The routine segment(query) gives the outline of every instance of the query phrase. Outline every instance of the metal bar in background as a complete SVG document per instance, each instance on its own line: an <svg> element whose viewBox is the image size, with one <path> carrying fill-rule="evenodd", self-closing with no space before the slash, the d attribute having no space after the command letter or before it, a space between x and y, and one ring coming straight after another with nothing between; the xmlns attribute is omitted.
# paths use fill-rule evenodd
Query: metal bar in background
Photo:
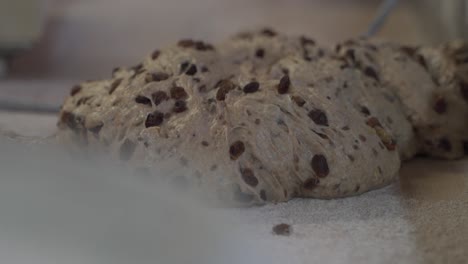
<svg viewBox="0 0 468 264"><path fill-rule="evenodd" d="M398 0L384 0L379 7L378 11L376 16L370 25L367 31L364 35L366 37L370 37L375 35L382 27L386 20L388 16L394 9L398 3Z"/></svg>

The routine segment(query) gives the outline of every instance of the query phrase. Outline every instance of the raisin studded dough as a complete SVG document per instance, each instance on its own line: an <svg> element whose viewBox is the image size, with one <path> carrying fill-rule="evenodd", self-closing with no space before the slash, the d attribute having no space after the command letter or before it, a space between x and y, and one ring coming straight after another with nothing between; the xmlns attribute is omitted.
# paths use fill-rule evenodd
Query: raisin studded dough
<svg viewBox="0 0 468 264"><path fill-rule="evenodd" d="M348 41L329 48L323 47L306 37L288 37L269 30L239 34L216 47L199 41L183 40L176 45L151 53L142 64L126 69L115 69L111 79L84 83L73 88L62 108L57 138L62 142L71 145L85 145L88 151L108 153L116 158L129 163L143 173L165 175L160 179L180 187L197 189L211 197L238 204L255 204L285 201L295 197L331 198L353 195L386 185L395 179L402 161L420 153L445 158L460 158L468 149L468 104L467 45L454 43L438 48L417 48L364 40ZM160 173L163 167L178 168Z"/></svg>

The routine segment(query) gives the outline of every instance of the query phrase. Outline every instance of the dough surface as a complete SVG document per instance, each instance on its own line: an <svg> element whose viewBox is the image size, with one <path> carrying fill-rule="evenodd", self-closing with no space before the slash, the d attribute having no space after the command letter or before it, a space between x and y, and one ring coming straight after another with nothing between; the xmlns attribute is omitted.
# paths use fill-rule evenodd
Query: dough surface
<svg viewBox="0 0 468 264"><path fill-rule="evenodd" d="M333 47L324 47L309 38L284 36L268 29L241 33L216 46L199 41L183 40L176 45L155 51L140 64L127 69L115 69L111 79L84 83L74 87L62 108L57 136L61 143L84 145L88 151L108 153L149 175L159 169L154 164L169 164L183 169L165 173L165 180L183 188L195 188L216 199L245 205L286 201L295 197L333 198L354 195L383 186L394 180L400 167L400 162L420 153L446 158L460 158L468 148L468 124L463 120L468 114L468 93L465 46L460 44L438 48L412 48L366 40L349 41ZM446 100L445 112L440 110L439 94ZM425 65L421 65L418 55L425 58ZM463 62L456 64L453 58Z"/></svg>

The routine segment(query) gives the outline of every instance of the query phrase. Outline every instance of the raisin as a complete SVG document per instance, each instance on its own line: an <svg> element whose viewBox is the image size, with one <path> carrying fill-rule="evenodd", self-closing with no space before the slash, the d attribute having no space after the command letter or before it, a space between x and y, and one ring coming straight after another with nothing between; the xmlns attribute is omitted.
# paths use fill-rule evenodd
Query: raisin
<svg viewBox="0 0 468 264"><path fill-rule="evenodd" d="M152 106L151 100L148 98L144 96L139 95L135 98L135 102L139 104L143 104L145 105Z"/></svg>
<svg viewBox="0 0 468 264"><path fill-rule="evenodd" d="M438 148L439 148L447 152L450 152L452 150L452 146L450 142L447 138L441 138L438 143Z"/></svg>
<svg viewBox="0 0 468 264"><path fill-rule="evenodd" d="M206 66L202 66L201 68L201 72L206 73L204 72L209 72L209 70Z"/></svg>
<svg viewBox="0 0 468 264"><path fill-rule="evenodd" d="M318 109L313 109L315 110L311 110L308 114L309 118L311 118L314 123L318 125L324 126L328 126L328 120L326 115L323 111Z"/></svg>
<svg viewBox="0 0 468 264"><path fill-rule="evenodd" d="M314 40L309 38L305 36L301 36L300 39L300 41L302 46L309 45L314 45L317 43Z"/></svg>
<svg viewBox="0 0 468 264"><path fill-rule="evenodd" d="M455 58L454 59L456 65L467 64L468 64L468 55L467 57Z"/></svg>
<svg viewBox="0 0 468 264"><path fill-rule="evenodd" d="M163 101L165 101L169 99L169 98L166 92L162 91L158 91L154 93L151 96L155 105L157 106L158 105Z"/></svg>
<svg viewBox="0 0 468 264"><path fill-rule="evenodd" d="M416 52L416 48L408 46L402 46L401 48L400 46L400 51L405 54L409 56L409 57L413 57Z"/></svg>
<svg viewBox="0 0 468 264"><path fill-rule="evenodd" d="M424 68L427 70L428 69L427 64L425 58L421 55L417 55L416 60L417 58L418 63Z"/></svg>
<svg viewBox="0 0 468 264"><path fill-rule="evenodd" d="M371 114L368 108L364 106L362 106L361 109L361 113L362 113L367 116L369 116Z"/></svg>
<svg viewBox="0 0 468 264"><path fill-rule="evenodd" d="M350 46L357 45L356 41L351 39L347 40L342 44L345 46Z"/></svg>
<svg viewBox="0 0 468 264"><path fill-rule="evenodd" d="M145 78L146 83L154 82L158 82L163 81L169 79L169 75L165 73L161 72L157 72L157 73L150 74L148 73Z"/></svg>
<svg viewBox="0 0 468 264"><path fill-rule="evenodd" d="M187 62L183 62L180 66L180 73L181 73L185 72L190 64L190 63L186 61Z"/></svg>
<svg viewBox="0 0 468 264"><path fill-rule="evenodd" d="M78 106L82 105L83 104L87 103L87 101L88 101L93 97L89 96L87 97L83 97L78 100L76 104Z"/></svg>
<svg viewBox="0 0 468 264"><path fill-rule="evenodd" d="M197 69L196 65L192 64L185 73L187 75L193 76L194 75L197 73Z"/></svg>
<svg viewBox="0 0 468 264"><path fill-rule="evenodd" d="M313 170L316 174L317 176L321 178L326 177L329 173L329 169L326 157L323 155L317 154L316 156L315 154L311 161L311 165Z"/></svg>
<svg viewBox="0 0 468 264"><path fill-rule="evenodd" d="M367 138L363 135L361 135L360 133L359 138L362 142L366 142Z"/></svg>
<svg viewBox="0 0 468 264"><path fill-rule="evenodd" d="M190 39L182 39L184 40L180 40L177 44L180 48L181 47L185 48L192 47L195 45L195 41L194 41Z"/></svg>
<svg viewBox="0 0 468 264"><path fill-rule="evenodd" d="M141 63L138 64L130 68L132 70L136 72L138 72L143 69L143 64Z"/></svg>
<svg viewBox="0 0 468 264"><path fill-rule="evenodd" d="M145 127L147 128L156 126L160 126L163 122L164 118L164 114L158 111L155 111L155 112L148 114L146 119L145 122Z"/></svg>
<svg viewBox="0 0 468 264"><path fill-rule="evenodd" d="M348 49L346 52L346 57L348 57L351 61L351 62L355 63L356 62L355 53L354 49Z"/></svg>
<svg viewBox="0 0 468 264"><path fill-rule="evenodd" d="M255 81L251 82L244 86L243 89L244 93L253 93L258 91L259 89L259 83Z"/></svg>
<svg viewBox="0 0 468 264"><path fill-rule="evenodd" d="M259 58L263 58L265 53L264 49L260 48L256 50L255 55L255 56Z"/></svg>
<svg viewBox="0 0 468 264"><path fill-rule="evenodd" d="M272 229L273 233L277 235L288 236L289 236L291 232L291 228L290 225L284 223L276 225Z"/></svg>
<svg viewBox="0 0 468 264"><path fill-rule="evenodd" d="M170 89L170 95L172 99L179 100L184 100L188 98L188 94L186 93L185 89L181 87L175 86Z"/></svg>
<svg viewBox="0 0 468 264"><path fill-rule="evenodd" d="M110 85L109 94L112 94L121 83L123 79L121 78L120 78L116 80Z"/></svg>
<svg viewBox="0 0 468 264"><path fill-rule="evenodd" d="M80 92L82 88L80 85L76 85L78 86L74 86L71 90L70 95L73 96Z"/></svg>
<svg viewBox="0 0 468 264"><path fill-rule="evenodd" d="M301 107L306 103L304 99L299 96L292 96L291 99L300 107Z"/></svg>
<svg viewBox="0 0 468 264"><path fill-rule="evenodd" d="M277 34L276 32L269 28L266 28L262 30L261 33L261 34L265 36L272 37L276 36Z"/></svg>
<svg viewBox="0 0 468 264"><path fill-rule="evenodd" d="M317 132L312 130L313 134L314 133L323 139L329 139L328 136L322 133Z"/></svg>
<svg viewBox="0 0 468 264"><path fill-rule="evenodd" d="M323 49L319 49L317 53L317 56L320 58L324 56L325 55L325 51Z"/></svg>
<svg viewBox="0 0 468 264"><path fill-rule="evenodd" d="M237 34L236 33L236 38L247 40L253 39L251 38L253 37L252 33L248 32L241 32Z"/></svg>
<svg viewBox="0 0 468 264"><path fill-rule="evenodd" d="M228 80L223 80L217 84L217 88L218 86L219 88L216 94L216 99L220 101L224 101L226 98L226 96L230 91L235 89L236 87L236 85L230 81Z"/></svg>
<svg viewBox="0 0 468 264"><path fill-rule="evenodd" d="M366 122L367 125L373 128L377 127L381 127L381 125L379 121L376 117L373 117L369 118Z"/></svg>
<svg viewBox="0 0 468 264"><path fill-rule="evenodd" d="M256 187L257 186L259 182L257 178L255 177L254 173L251 169L247 168L241 168L240 170L243 181L248 185L252 187Z"/></svg>
<svg viewBox="0 0 468 264"><path fill-rule="evenodd" d="M159 50L155 50L151 55L152 60L155 60L160 56L161 52Z"/></svg>
<svg viewBox="0 0 468 264"><path fill-rule="evenodd" d="M62 123L69 127L70 129L75 130L77 129L79 124L78 124L76 116L73 113L64 111L61 115L60 119L60 123Z"/></svg>
<svg viewBox="0 0 468 264"><path fill-rule="evenodd" d="M462 95L464 99L464 100L468 101L468 83L466 82L461 81L460 84L460 90Z"/></svg>
<svg viewBox="0 0 468 264"><path fill-rule="evenodd" d="M207 141L202 141L201 144L206 147L210 145L209 144Z"/></svg>
<svg viewBox="0 0 468 264"><path fill-rule="evenodd" d="M144 64L140 63L136 65L131 67L130 69L134 71L138 71L142 69L143 69L143 65Z"/></svg>
<svg viewBox="0 0 468 264"><path fill-rule="evenodd" d="M365 66L364 73L365 75L376 80L377 81L379 81L379 77L377 73L374 68L373 68L369 66L367 66L366 68Z"/></svg>
<svg viewBox="0 0 468 264"><path fill-rule="evenodd" d="M395 141L392 139L388 140L382 140L383 145L388 149L386 150L393 151L396 149L396 145L397 145Z"/></svg>
<svg viewBox="0 0 468 264"><path fill-rule="evenodd" d="M288 75L286 75L281 78L277 89L279 94L284 94L288 92L290 85L290 79Z"/></svg>
<svg viewBox="0 0 468 264"><path fill-rule="evenodd" d="M433 106L433 109L436 113L441 114L442 114L446 113L447 109L447 103L444 97L438 97L435 102Z"/></svg>
<svg viewBox="0 0 468 264"><path fill-rule="evenodd" d="M185 101L179 100L177 100L174 104L173 111L176 113L181 113L187 110L187 106Z"/></svg>
<svg viewBox="0 0 468 264"><path fill-rule="evenodd" d="M208 48L206 48L207 46L201 41L196 41L194 46L195 48L196 49L202 51L204 51Z"/></svg>
<svg viewBox="0 0 468 264"><path fill-rule="evenodd" d="M341 44L337 44L334 49L337 54L341 49L342 48Z"/></svg>
<svg viewBox="0 0 468 264"><path fill-rule="evenodd" d="M120 148L120 155L119 155L121 160L126 161L130 159L134 152L136 148L136 144L132 141L128 139L126 139Z"/></svg>
<svg viewBox="0 0 468 264"><path fill-rule="evenodd" d="M319 183L319 179L314 178L310 178L306 180L303 184L303 188L309 190L314 189Z"/></svg>
<svg viewBox="0 0 468 264"><path fill-rule="evenodd" d="M141 68L139 69L134 71L134 73L131 77L132 79L137 76L138 76L143 73L146 72L145 69Z"/></svg>
<svg viewBox="0 0 468 264"><path fill-rule="evenodd" d="M199 41L198 40L195 44L195 48L200 51L214 50L214 49L213 45Z"/></svg>
<svg viewBox="0 0 468 264"><path fill-rule="evenodd" d="M231 160L236 160L242 155L245 150L245 146L243 142L241 141L234 141L236 142L232 143L229 149L230 156Z"/></svg>
<svg viewBox="0 0 468 264"><path fill-rule="evenodd" d="M360 188L360 187L359 183L358 186L357 184L354 190L354 192L358 192Z"/></svg>

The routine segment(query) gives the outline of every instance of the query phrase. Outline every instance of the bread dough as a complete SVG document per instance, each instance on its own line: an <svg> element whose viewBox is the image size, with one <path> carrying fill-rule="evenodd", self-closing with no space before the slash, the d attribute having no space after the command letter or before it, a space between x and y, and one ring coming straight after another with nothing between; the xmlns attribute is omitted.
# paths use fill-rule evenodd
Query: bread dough
<svg viewBox="0 0 468 264"><path fill-rule="evenodd" d="M468 116L468 87L467 83L468 75L468 44L455 41L436 48L432 47L410 47L373 41L359 40L345 43L340 46L340 55L353 53L356 62L361 68L368 65L376 69L385 89L392 90L400 102L407 119L414 128L410 132L406 123L398 121L398 124L405 124L406 130L404 138L400 137L392 131L397 139L402 159L408 159L418 153L440 158L458 158L464 155L468 150L468 125L466 121Z"/></svg>
<svg viewBox="0 0 468 264"><path fill-rule="evenodd" d="M295 197L334 198L357 194L389 184L398 173L401 159L408 159L421 152L440 157L455 158L464 154L458 147L444 153L425 146L424 142L440 135L429 129L435 124L443 124L431 110L434 91L453 95L455 88L450 86L450 81L442 81L443 77L459 69L446 59L446 49L421 50L416 53L427 57L428 71L398 45L360 40L343 43L334 48L323 47L310 38L285 36L268 29L258 31L241 33L216 46L199 41L183 40L176 45L155 51L146 58L143 63L127 69L115 69L111 79L84 83L74 87L62 107L57 137L60 142L70 145L85 145L88 151L108 153L148 174L153 174L166 164L179 169L164 172L162 179L182 188L196 189L215 199L245 205L286 201ZM460 140L466 131L466 124L453 119L442 134L451 140ZM456 109L466 111L467 103L458 97ZM437 89L432 76L440 79L439 83L448 87ZM433 61L431 52L438 53L440 58ZM445 73L440 77L430 71L440 73L442 68ZM450 105L456 99L447 95ZM452 116L459 118L464 112Z"/></svg>

